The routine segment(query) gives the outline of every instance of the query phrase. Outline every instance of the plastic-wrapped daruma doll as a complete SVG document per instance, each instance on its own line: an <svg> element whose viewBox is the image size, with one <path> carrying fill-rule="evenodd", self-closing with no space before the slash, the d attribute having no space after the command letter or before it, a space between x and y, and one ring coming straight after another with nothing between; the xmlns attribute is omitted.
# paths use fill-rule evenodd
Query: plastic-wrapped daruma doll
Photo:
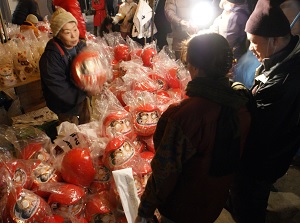
<svg viewBox="0 0 300 223"><path fill-rule="evenodd" d="M151 73L147 75L149 76L148 77L155 81L157 85L157 89L160 90L167 90L168 88L168 84L166 80L163 76L156 73Z"/></svg>
<svg viewBox="0 0 300 223"><path fill-rule="evenodd" d="M114 57L118 62L123 61L129 61L131 57L130 56L130 50L128 45L124 44L119 44L115 46L114 51Z"/></svg>
<svg viewBox="0 0 300 223"><path fill-rule="evenodd" d="M103 158L104 164L112 170L121 169L128 167L133 167L134 165L134 157L136 153L135 151L135 147L132 142L128 137L123 136L119 136L110 140L106 147Z"/></svg>
<svg viewBox="0 0 300 223"><path fill-rule="evenodd" d="M16 160L11 160L4 163L0 165L1 168L7 168L8 172L10 176L9 176L12 180L15 187L22 187L26 189L30 189L30 186L31 188L33 182L31 177L30 166L28 165L29 163L24 160L18 159L14 159Z"/></svg>
<svg viewBox="0 0 300 223"><path fill-rule="evenodd" d="M21 188L23 187L18 187L14 189L16 190L11 191L9 196L6 209L7 208L6 212L9 216L3 216L3 220L7 220L10 218L15 222L38 223L47 222L54 223L53 215L50 207L45 200L31 191ZM6 221L9 222L11 221Z"/></svg>
<svg viewBox="0 0 300 223"><path fill-rule="evenodd" d="M101 156L98 160L98 163L95 165L96 173L94 180L91 184L89 188L89 191L92 193L97 193L105 190L109 190L111 183L111 172L109 168L107 168L103 163L102 158Z"/></svg>
<svg viewBox="0 0 300 223"><path fill-rule="evenodd" d="M137 107L134 111L134 119L133 123L136 131L139 135L144 136L148 136L152 135L155 131L157 123L161 115L161 113L159 109L156 105L147 104Z"/></svg>
<svg viewBox="0 0 300 223"><path fill-rule="evenodd" d="M42 161L46 162L50 159L50 155L43 146L43 144L39 142L31 142L33 143L28 143L28 145L21 150L21 158L24 159L28 160L29 159L38 159Z"/></svg>
<svg viewBox="0 0 300 223"><path fill-rule="evenodd" d="M93 93L99 93L102 89L103 85L106 81L107 79L105 71L101 61L100 58L99 52L95 51L82 51L75 57L72 63L72 73L75 83L82 89L88 92Z"/></svg>
<svg viewBox="0 0 300 223"><path fill-rule="evenodd" d="M182 85L181 85L178 74L179 75L178 71L179 73L179 68L177 67L172 67L174 68L169 69L166 75L166 78L171 89L172 88L181 88Z"/></svg>
<svg viewBox="0 0 300 223"><path fill-rule="evenodd" d="M95 177L96 173L96 172L89 148L74 148L70 150L64 155L61 165L61 173L64 180L66 182L84 187L89 187L89 186L93 181Z"/></svg>
<svg viewBox="0 0 300 223"><path fill-rule="evenodd" d="M120 135L124 135L130 138L133 136L133 132L132 119L130 113L124 110L124 111L111 112L108 116L104 119L103 126L104 135L107 137L112 137L110 138Z"/></svg>
<svg viewBox="0 0 300 223"><path fill-rule="evenodd" d="M60 215L69 216L74 216L79 217L83 211L84 206L83 197L84 199L85 192L83 188L79 186L77 186L73 184L69 184L61 183L62 184L57 184L52 191L48 199L48 202L50 206L54 213L59 213Z"/></svg>
<svg viewBox="0 0 300 223"><path fill-rule="evenodd" d="M48 183L53 183L57 182L62 181L62 178L60 174L51 164L44 162L43 162L40 160L35 160L35 166L32 170L32 175L33 183L31 189L33 191L37 194L42 197L48 197L49 195L49 193L40 190L39 187Z"/></svg>
<svg viewBox="0 0 300 223"><path fill-rule="evenodd" d="M85 211L85 215L86 219L90 222L100 222L115 223L116 221L111 209L111 206L108 199L108 192L104 191L100 192L102 193L98 193L90 195L87 199Z"/></svg>
<svg viewBox="0 0 300 223"><path fill-rule="evenodd" d="M147 182L152 172L151 166L150 163L154 156L154 153L146 151L142 153L141 152L141 156L143 161L140 163L142 164L140 169L141 181L142 188L145 189Z"/></svg>
<svg viewBox="0 0 300 223"><path fill-rule="evenodd" d="M142 61L143 61L143 65L147 67L151 67L152 69L153 65L153 57L158 54L157 53L156 49L152 48L148 48L144 49L141 55Z"/></svg>

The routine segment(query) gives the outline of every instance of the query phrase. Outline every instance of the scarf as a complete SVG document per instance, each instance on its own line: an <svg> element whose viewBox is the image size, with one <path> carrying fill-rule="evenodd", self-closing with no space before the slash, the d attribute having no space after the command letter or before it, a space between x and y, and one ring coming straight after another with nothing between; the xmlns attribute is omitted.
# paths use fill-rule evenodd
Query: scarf
<svg viewBox="0 0 300 223"><path fill-rule="evenodd" d="M204 77L197 77L188 83L186 90L186 94L190 97L203 97L222 105L222 109L218 118L218 122L217 126L214 146L209 174L216 177L225 176L233 173L238 170L240 153L240 126L238 112L240 107L248 102L248 98L239 94L237 90L233 90L230 86L229 78L224 77L215 79Z"/></svg>
<svg viewBox="0 0 300 223"><path fill-rule="evenodd" d="M187 84L186 91L186 95L190 97L202 97L210 100L222 105L227 106L233 108L237 110L243 105L244 105L248 102L247 98L243 96L238 94L238 92L234 90L230 87L230 83L228 77L223 77L216 79L209 78L205 77L197 77L192 80Z"/></svg>

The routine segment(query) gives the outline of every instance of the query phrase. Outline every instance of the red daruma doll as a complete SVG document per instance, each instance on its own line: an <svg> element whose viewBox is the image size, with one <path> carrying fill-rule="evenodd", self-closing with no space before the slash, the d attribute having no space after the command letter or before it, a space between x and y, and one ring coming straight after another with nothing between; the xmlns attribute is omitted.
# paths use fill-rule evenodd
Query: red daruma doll
<svg viewBox="0 0 300 223"><path fill-rule="evenodd" d="M130 50L128 45L124 44L118 44L120 45L116 45L114 49L114 56L115 60L119 61L117 62L124 61L129 61L130 59Z"/></svg>
<svg viewBox="0 0 300 223"><path fill-rule="evenodd" d="M9 175L13 181L15 187L22 187L28 189L31 187L33 182L31 176L31 169L29 163L24 160L18 159L14 160L11 160L5 163L2 164L4 165L0 168L7 168Z"/></svg>
<svg viewBox="0 0 300 223"><path fill-rule="evenodd" d="M154 156L155 155L151 152L146 151L146 152L141 153L142 160L141 165L140 172L141 180L141 184L143 188L143 190L146 186L148 180L152 172L152 169L150 163Z"/></svg>
<svg viewBox="0 0 300 223"><path fill-rule="evenodd" d="M111 209L111 206L109 202L108 197L109 196L107 191L102 191L102 192L94 194L89 195L87 199L85 211L85 218L89 221L87 222L91 222L98 223L96 222L111 223L116 223L116 222L115 218Z"/></svg>
<svg viewBox="0 0 300 223"><path fill-rule="evenodd" d="M149 76L148 77L152 79L156 83L158 91L159 90L167 90L168 88L168 84L165 78L161 75L155 73L151 73L147 75Z"/></svg>
<svg viewBox="0 0 300 223"><path fill-rule="evenodd" d="M74 148L70 150L69 150L64 156L62 160L61 167L61 171L62 177L64 181L69 183L84 187L89 187L89 186L93 181L95 177L96 173L96 172L89 148Z"/></svg>
<svg viewBox="0 0 300 223"><path fill-rule="evenodd" d="M101 61L99 52L95 51L82 51L77 55L73 61L72 66L72 72L73 78L76 84L82 89L92 94L96 94L100 92L102 89L104 83L106 82L107 78L106 74L105 69Z"/></svg>
<svg viewBox="0 0 300 223"><path fill-rule="evenodd" d="M140 106L135 109L133 115L134 113L134 119L133 124L136 131L138 135L145 136L149 136L153 134L154 134L157 124L158 121L161 115L161 113L159 109L156 105L149 104L145 104L145 105Z"/></svg>
<svg viewBox="0 0 300 223"><path fill-rule="evenodd" d="M45 162L39 161L41 160L36 160L36 164L34 168L32 170L32 175L33 183L31 189L33 191L37 194L42 197L48 197L49 195L49 193L40 190L40 187L46 184L51 183L57 182L62 180L60 173L50 164Z"/></svg>
<svg viewBox="0 0 300 223"><path fill-rule="evenodd" d="M110 140L106 147L103 158L104 164L112 170L122 169L125 168L130 167L134 167L136 162L137 162L135 154L135 147L131 140L128 138L124 136L119 136Z"/></svg>
<svg viewBox="0 0 300 223"><path fill-rule="evenodd" d="M85 191L82 187L71 184L61 183L54 186L53 187L52 191L48 199L48 202L51 207L51 208L55 213L59 213L62 215L67 216L69 215L79 217L83 211L84 205L84 203L83 199L85 195Z"/></svg>
<svg viewBox="0 0 300 223"><path fill-rule="evenodd" d="M39 142L34 142L30 143L25 147L21 150L21 158L24 159L28 160L29 159L38 159L42 161L46 162L50 159L50 155L43 146L43 144Z"/></svg>
<svg viewBox="0 0 300 223"><path fill-rule="evenodd" d="M31 191L25 189L18 187L11 192L8 198L7 207L7 213L9 213L9 216L3 217L7 219L11 218L13 221L11 222L15 222L38 223L43 223L45 222L50 223L54 222L53 214L50 207L45 200Z"/></svg>
<svg viewBox="0 0 300 223"><path fill-rule="evenodd" d="M104 131L104 135L107 137L112 137L110 138L120 135L124 135L128 137L132 137L134 133L133 131L132 120L130 113L124 110L125 111L119 111L110 113L104 120L103 125Z"/></svg>
<svg viewBox="0 0 300 223"><path fill-rule="evenodd" d="M97 160L97 164L95 166L96 172L94 180L91 184L89 188L89 190L91 193L95 193L110 189L111 181L111 172L109 168L108 168L103 164L102 157Z"/></svg>
<svg viewBox="0 0 300 223"><path fill-rule="evenodd" d="M148 48L144 49L141 55L142 61L143 61L143 65L147 67L153 67L153 57L158 54L157 53L156 49L152 48Z"/></svg>

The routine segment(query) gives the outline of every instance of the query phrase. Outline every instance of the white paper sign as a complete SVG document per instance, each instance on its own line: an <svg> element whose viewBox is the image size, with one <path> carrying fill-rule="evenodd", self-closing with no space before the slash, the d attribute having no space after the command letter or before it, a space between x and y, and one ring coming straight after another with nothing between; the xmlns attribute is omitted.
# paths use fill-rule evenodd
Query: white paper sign
<svg viewBox="0 0 300 223"><path fill-rule="evenodd" d="M137 190L135 185L133 176L132 172L132 168L126 168L124 169L112 171L113 176L116 184L117 190L120 196L121 201L125 214L128 223L134 223L135 220L138 214L138 207L140 202L139 198L137 194Z"/></svg>

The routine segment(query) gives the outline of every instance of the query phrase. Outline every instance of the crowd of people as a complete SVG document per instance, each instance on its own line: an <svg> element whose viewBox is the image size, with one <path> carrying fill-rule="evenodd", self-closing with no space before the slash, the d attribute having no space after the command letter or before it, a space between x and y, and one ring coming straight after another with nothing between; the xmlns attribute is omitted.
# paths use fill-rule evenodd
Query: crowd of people
<svg viewBox="0 0 300 223"><path fill-rule="evenodd" d="M161 223L174 223L197 222L214 223L224 207L229 210L236 221L240 223L265 223L269 195L273 184L286 173L300 145L300 38L290 26L296 15L288 16L287 1L258 0L255 5L252 1L232 0L220 0L221 13L207 32L198 32L189 21L189 9L196 1L176 0L166 0L160 7L160 16L165 21L158 21L157 42L160 48L168 44L166 40L168 32L172 32L172 47L177 59L183 59L192 78L186 89L187 98L178 104L171 105L163 114L158 123L154 136L155 155L151 163L152 171L140 203L135 223L150 222L157 208L162 216ZM87 93L75 86L70 79L70 63L85 45L83 30L79 27L81 14L76 17L66 2L54 0L56 9L50 21L53 37L48 43L40 61L42 88L48 107L58 115L60 121L68 121L81 124L89 121ZM105 0L93 0L95 35L101 35L97 27L104 23L120 24L120 31L123 37L130 36L132 20L138 4L132 0L125 0L108 22L105 15L112 15L104 11ZM255 57L258 66L251 70L252 79L248 89L236 90L232 87L228 74L232 69L234 58L238 64L243 55L247 53L247 47ZM12 23L23 24L28 14L32 14L41 19L34 10L21 17L16 15L21 6L17 6ZM250 100L254 106L249 106ZM285 6L279 6L284 2Z"/></svg>

